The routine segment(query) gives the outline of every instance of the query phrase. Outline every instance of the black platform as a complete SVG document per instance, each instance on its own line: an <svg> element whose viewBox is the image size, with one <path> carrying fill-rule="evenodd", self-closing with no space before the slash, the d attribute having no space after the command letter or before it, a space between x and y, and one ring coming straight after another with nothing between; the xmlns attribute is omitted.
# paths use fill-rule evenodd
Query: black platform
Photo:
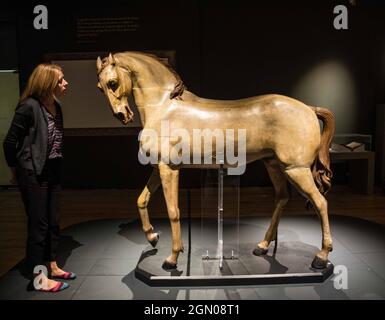
<svg viewBox="0 0 385 320"><path fill-rule="evenodd" d="M334 265L329 262L325 269L318 270L310 267L318 248L299 242L284 242L279 244L279 249L276 254L269 254L259 257L252 255L255 243L241 244L238 257L234 259L224 258L222 268L219 268L219 259L206 259L202 258L203 249L194 245L190 255L182 255L178 263L177 269L171 270L162 269L163 260L170 254L170 247L162 245L155 249L149 247L142 253L135 271L136 277L151 286L220 286L253 285L290 284L315 283L323 282L333 274Z"/></svg>

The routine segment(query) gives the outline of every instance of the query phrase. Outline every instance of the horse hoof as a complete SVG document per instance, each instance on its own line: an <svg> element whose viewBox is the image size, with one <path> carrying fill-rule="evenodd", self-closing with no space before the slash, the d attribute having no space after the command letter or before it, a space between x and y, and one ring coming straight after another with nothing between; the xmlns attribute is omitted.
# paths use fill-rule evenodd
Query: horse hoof
<svg viewBox="0 0 385 320"><path fill-rule="evenodd" d="M162 265L162 268L166 270L172 270L177 268L177 264L175 263L171 263L166 260L165 260Z"/></svg>
<svg viewBox="0 0 385 320"><path fill-rule="evenodd" d="M259 256L266 255L268 251L268 249L264 249L257 246L253 251L253 254L257 256Z"/></svg>
<svg viewBox="0 0 385 320"><path fill-rule="evenodd" d="M156 234L156 238L155 236L151 241L148 242L152 245L151 246L155 248L159 239L159 234Z"/></svg>
<svg viewBox="0 0 385 320"><path fill-rule="evenodd" d="M317 269L322 269L326 268L328 261L329 260L324 260L317 256L315 256L314 260L313 258L312 265L311 263L312 268Z"/></svg>

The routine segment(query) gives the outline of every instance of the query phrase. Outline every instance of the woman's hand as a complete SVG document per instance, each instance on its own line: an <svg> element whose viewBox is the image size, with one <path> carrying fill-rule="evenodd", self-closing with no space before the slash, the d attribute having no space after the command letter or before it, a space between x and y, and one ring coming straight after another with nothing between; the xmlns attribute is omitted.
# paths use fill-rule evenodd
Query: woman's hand
<svg viewBox="0 0 385 320"><path fill-rule="evenodd" d="M11 171L11 175L10 184L13 185L17 185L16 171L15 167L11 167L10 169Z"/></svg>

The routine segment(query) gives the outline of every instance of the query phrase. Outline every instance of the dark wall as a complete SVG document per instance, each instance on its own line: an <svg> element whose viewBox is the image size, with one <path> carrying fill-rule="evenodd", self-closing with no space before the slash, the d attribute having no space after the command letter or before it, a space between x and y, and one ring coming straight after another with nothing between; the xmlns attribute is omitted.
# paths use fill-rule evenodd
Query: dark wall
<svg viewBox="0 0 385 320"><path fill-rule="evenodd" d="M353 128L356 132L375 135L375 105L385 101L385 8L375 1L358 1L354 7L347 1L307 1L268 1L255 4L246 3L228 4L187 1L117 1L102 5L69 1L63 3L40 2L6 7L2 13L5 23L1 30L5 35L0 39L14 38L13 32L17 32L17 50L2 49L3 64L14 65L16 60L20 71L21 87L36 64L42 61L47 54L54 53L114 52L129 50L176 50L176 68L189 90L204 97L222 99L233 99L268 93L278 93L293 96L293 87L308 69L319 62L332 57L344 62L349 68L355 87L357 113ZM66 138L65 185L71 187L142 187L151 170L140 165L137 160L138 145L136 136L71 136ZM79 41L77 29L78 18L107 17L119 17L130 16L138 18L138 27L135 31L104 33L87 43ZM246 176L242 177L242 183L249 185L265 185L270 183L262 164L258 162L249 167ZM333 7L338 4L345 4L349 10L349 30L338 31L333 28ZM34 17L33 9L36 4L46 4L49 11L49 30L35 30L32 25ZM182 176L182 185L200 185L200 175L193 170L188 170Z"/></svg>
<svg viewBox="0 0 385 320"><path fill-rule="evenodd" d="M349 7L349 30L340 31L333 28L333 4L316 7L291 7L287 5L280 7L273 6L257 8L210 8L202 11L202 24L204 32L202 32L202 94L216 98L232 99L266 93L277 93L293 96L294 92L293 87L317 63L331 59L337 59L346 65L352 77L355 88L359 109L353 129L358 132L371 134L374 127L374 113L376 102L384 100L384 88L374 88L382 76L379 68L380 56L385 54L381 49L381 44L384 34L384 11L380 19L375 12ZM313 101L304 101L310 104Z"/></svg>
<svg viewBox="0 0 385 320"><path fill-rule="evenodd" d="M161 4L154 1L149 5L144 1L141 5L134 2L124 3L119 1L107 6L100 6L95 4L79 3L73 6L71 1L64 5L47 3L49 15L49 25L48 30L35 30L32 25L34 16L33 9L35 4L25 5L21 10L19 20L20 39L19 43L20 57L19 61L22 79L24 82L37 63L43 60L45 55L53 53L113 52L135 50L175 50L177 54L177 69L191 89L195 91L199 90L199 75L196 71L200 69L199 20L199 9L197 5L182 5L177 1L166 1ZM117 18L126 16L138 18L138 27L136 31L102 33L87 43L79 39L77 25L80 18Z"/></svg>

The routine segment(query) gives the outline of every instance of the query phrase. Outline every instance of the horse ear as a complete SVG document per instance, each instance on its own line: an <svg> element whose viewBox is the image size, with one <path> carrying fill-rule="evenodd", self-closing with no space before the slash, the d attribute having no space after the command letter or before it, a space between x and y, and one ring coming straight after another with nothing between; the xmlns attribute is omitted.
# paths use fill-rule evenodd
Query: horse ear
<svg viewBox="0 0 385 320"><path fill-rule="evenodd" d="M114 65L115 63L115 59L111 53L109 53L108 59L109 63Z"/></svg>
<svg viewBox="0 0 385 320"><path fill-rule="evenodd" d="M98 56L96 63L97 73L101 73L100 72L102 68L102 62L100 56Z"/></svg>

